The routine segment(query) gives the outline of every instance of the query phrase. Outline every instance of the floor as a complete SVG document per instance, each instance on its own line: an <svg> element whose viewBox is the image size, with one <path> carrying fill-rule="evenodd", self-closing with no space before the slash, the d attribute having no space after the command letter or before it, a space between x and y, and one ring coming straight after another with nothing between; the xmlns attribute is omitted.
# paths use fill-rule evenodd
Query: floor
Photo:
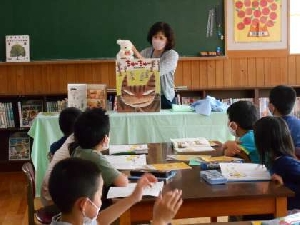
<svg viewBox="0 0 300 225"><path fill-rule="evenodd" d="M22 172L15 172L13 173L0 173L0 225L28 225L27 218L27 212L26 189L26 179ZM209 222L209 218L193 218L189 219L185 219L175 220L171 223L176 225L183 224L193 224L200 223ZM227 221L227 217L219 217L218 220L223 222Z"/></svg>

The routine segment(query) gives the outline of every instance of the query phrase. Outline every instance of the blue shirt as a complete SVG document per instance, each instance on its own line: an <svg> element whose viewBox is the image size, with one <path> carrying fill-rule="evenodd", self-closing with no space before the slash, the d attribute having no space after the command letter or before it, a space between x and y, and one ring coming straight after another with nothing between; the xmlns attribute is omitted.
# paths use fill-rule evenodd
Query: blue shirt
<svg viewBox="0 0 300 225"><path fill-rule="evenodd" d="M271 174L275 173L280 176L281 176L283 181L284 185L290 189L295 192L295 197L289 197L287 201L288 210L299 209L300 209L300 161L290 156L282 156L277 159L274 162L271 169Z"/></svg>
<svg viewBox="0 0 300 225"><path fill-rule="evenodd" d="M241 141L241 146L242 148L249 157L251 161L251 162L256 163L260 163L260 157L255 145L254 133L253 130L249 130L248 132L241 137L239 139L240 143Z"/></svg>
<svg viewBox="0 0 300 225"><path fill-rule="evenodd" d="M283 118L287 124L291 134L295 148L300 148L300 120L294 116L288 115L286 116L282 116L282 120ZM297 152L296 150L296 155L300 156L300 152Z"/></svg>
<svg viewBox="0 0 300 225"><path fill-rule="evenodd" d="M67 136L64 136L57 141L51 144L50 148L50 152L51 152L53 156L57 150L60 149L61 146L63 145L67 138Z"/></svg>

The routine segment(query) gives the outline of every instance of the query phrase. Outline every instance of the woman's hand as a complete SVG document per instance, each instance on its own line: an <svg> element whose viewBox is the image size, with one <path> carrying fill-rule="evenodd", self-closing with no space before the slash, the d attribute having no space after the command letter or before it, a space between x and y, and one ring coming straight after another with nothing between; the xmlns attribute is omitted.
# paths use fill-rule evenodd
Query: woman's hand
<svg viewBox="0 0 300 225"><path fill-rule="evenodd" d="M152 224L155 225L164 225L169 223L175 216L177 212L182 204L182 200L181 196L183 191L175 189L174 191L170 191L163 195L164 196L160 195L157 199L153 208L153 220Z"/></svg>
<svg viewBox="0 0 300 225"><path fill-rule="evenodd" d="M140 59L143 59L143 57L140 53L133 44L132 46L132 50L135 56Z"/></svg>

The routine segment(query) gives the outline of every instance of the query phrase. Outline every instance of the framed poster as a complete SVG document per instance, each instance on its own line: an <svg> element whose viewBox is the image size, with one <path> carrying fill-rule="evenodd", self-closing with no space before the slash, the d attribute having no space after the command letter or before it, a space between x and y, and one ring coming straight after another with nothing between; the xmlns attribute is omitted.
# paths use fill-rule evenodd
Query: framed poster
<svg viewBox="0 0 300 225"><path fill-rule="evenodd" d="M227 50L264 50L287 49L287 0L226 0L227 14L226 23L227 27Z"/></svg>

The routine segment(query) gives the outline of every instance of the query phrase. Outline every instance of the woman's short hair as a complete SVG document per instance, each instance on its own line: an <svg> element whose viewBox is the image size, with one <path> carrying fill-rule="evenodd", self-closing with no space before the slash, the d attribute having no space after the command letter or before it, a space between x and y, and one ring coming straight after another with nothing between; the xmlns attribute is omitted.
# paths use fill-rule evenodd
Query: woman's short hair
<svg viewBox="0 0 300 225"><path fill-rule="evenodd" d="M166 47L165 45L165 50L169 50L175 47L175 38L174 33L172 29L169 24L168 24L164 22L156 22L156 23L152 25L148 33L147 37L147 41L151 44L152 44L152 37L159 32L163 32L167 39Z"/></svg>

